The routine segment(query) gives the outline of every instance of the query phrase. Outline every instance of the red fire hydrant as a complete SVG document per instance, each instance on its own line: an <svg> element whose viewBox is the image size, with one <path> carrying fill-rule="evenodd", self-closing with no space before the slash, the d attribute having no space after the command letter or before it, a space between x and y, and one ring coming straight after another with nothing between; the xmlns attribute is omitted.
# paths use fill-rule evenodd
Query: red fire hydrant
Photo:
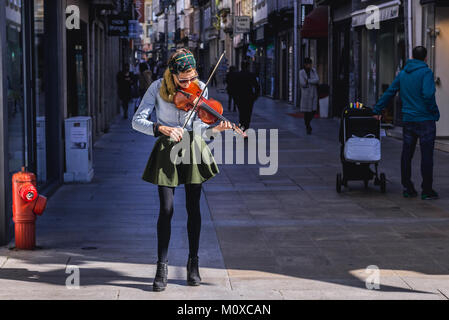
<svg viewBox="0 0 449 320"><path fill-rule="evenodd" d="M46 208L47 198L38 194L36 186L36 176L32 173L26 171L24 167L23 167L21 172L14 174L12 178L13 213L13 220L15 224L15 239L16 249L27 250L33 250L36 244L35 227L36 215L41 216Z"/></svg>

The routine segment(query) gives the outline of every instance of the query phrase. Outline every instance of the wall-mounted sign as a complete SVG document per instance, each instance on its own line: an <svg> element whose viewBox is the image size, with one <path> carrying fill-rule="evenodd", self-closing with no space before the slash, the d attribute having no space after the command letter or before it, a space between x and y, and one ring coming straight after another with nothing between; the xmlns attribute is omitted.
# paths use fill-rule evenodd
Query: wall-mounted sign
<svg viewBox="0 0 449 320"><path fill-rule="evenodd" d="M130 20L128 21L129 25L129 33L128 37L132 39L141 39L139 35L143 34L143 29L138 20Z"/></svg>
<svg viewBox="0 0 449 320"><path fill-rule="evenodd" d="M143 0L134 0L135 7L136 13L136 19L141 23L145 23L145 1Z"/></svg>
<svg viewBox="0 0 449 320"><path fill-rule="evenodd" d="M248 33L250 32L251 22L251 18L248 16L235 16L234 23L234 32L235 34L244 33Z"/></svg>
<svg viewBox="0 0 449 320"><path fill-rule="evenodd" d="M120 36L127 37L128 35L129 25L129 21L126 17L119 15L111 15L110 17L109 15L108 32L109 36Z"/></svg>

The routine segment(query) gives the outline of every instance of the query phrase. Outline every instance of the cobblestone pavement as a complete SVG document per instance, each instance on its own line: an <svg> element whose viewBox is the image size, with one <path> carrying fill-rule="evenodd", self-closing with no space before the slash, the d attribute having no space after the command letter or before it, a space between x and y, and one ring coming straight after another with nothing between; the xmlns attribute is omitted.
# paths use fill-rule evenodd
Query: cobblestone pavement
<svg viewBox="0 0 449 320"><path fill-rule="evenodd" d="M287 115L298 111L292 106L262 97L255 105L253 128L279 129L279 170L275 176L259 176L260 165L220 165L221 174L204 185L202 201L203 227L200 252L200 261L203 286L196 288L187 287L185 266L188 253L184 191L182 187L177 190L169 262L169 286L163 294L151 292L156 260L156 225L158 210L157 188L144 182L140 178L155 140L131 130L130 121L120 120L96 143L94 151L95 177L91 184L62 186L50 199L47 210L37 223L38 250L31 252L19 252L9 249L14 243L0 249L0 299L448 299L449 290L449 153L436 152L435 186L443 199L427 203L419 199L402 199L401 194L399 158L401 149L400 140L384 138L381 169L388 176L387 193L382 195L372 183L366 190L362 183L351 182L341 195L335 192L335 175L340 171L338 135L338 121L329 119L314 120L314 135L307 136L301 119ZM365 271L368 266L377 266L380 270L380 290L366 290L365 280L371 275ZM80 289L70 290L65 285L73 266L79 268ZM418 153L414 165L415 184L419 185L419 157ZM214 95L227 106L226 98L222 93ZM236 113L226 112L230 119L237 121Z"/></svg>

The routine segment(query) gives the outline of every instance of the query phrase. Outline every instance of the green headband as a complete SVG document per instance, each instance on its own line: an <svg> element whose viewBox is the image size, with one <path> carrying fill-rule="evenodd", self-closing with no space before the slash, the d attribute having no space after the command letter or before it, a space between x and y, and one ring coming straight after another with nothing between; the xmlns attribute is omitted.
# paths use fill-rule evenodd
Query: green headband
<svg viewBox="0 0 449 320"><path fill-rule="evenodd" d="M181 53L172 58L170 62L169 63L169 69L172 74L179 74L180 72L184 72L196 68L196 61L192 53L188 52L181 52Z"/></svg>

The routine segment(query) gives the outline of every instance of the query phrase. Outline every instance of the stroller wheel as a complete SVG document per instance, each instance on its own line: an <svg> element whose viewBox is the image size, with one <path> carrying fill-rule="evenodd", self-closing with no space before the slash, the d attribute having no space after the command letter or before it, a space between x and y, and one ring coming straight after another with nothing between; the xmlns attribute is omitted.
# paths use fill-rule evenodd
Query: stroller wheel
<svg viewBox="0 0 449 320"><path fill-rule="evenodd" d="M380 183L381 191L382 193L386 193L386 177L384 173L381 173L380 176Z"/></svg>
<svg viewBox="0 0 449 320"><path fill-rule="evenodd" d="M342 189L341 186L342 188L342 176L341 174L337 174L336 187L337 193L341 193Z"/></svg>

